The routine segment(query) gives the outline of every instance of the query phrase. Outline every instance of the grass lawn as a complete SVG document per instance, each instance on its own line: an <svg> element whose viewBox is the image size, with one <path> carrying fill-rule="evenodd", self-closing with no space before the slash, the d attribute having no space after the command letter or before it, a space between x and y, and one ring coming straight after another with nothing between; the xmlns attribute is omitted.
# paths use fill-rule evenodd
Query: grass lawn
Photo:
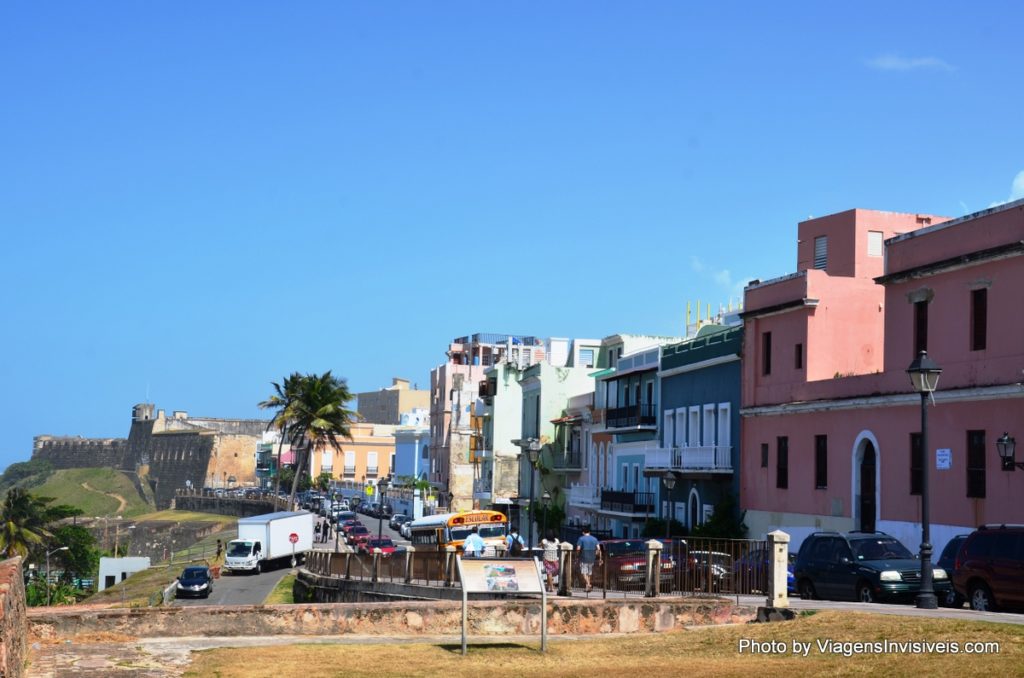
<svg viewBox="0 0 1024 678"><path fill-rule="evenodd" d="M31 489L32 493L38 496L54 497L57 503L69 504L82 509L85 516L110 516L121 515L126 518L139 516L153 509L139 494L130 478L124 473L108 468L77 468L57 470L43 484ZM123 505L118 497L125 499Z"/></svg>
<svg viewBox="0 0 1024 678"><path fill-rule="evenodd" d="M457 629L452 629L451 644L341 645L298 645L278 647L210 650L195 653L186 677L250 678L264 676L305 678L312 670L319 676L466 676L481 677L558 676L615 677L636 671L652 676L864 675L879 676L965 675L1024 676L1024 626L829 611L784 623L739 625L668 633L574 641L550 639L547 655L539 654L539 641L526 644L496 642L470 648L468 656L461 657ZM861 654L850 657L817 651L816 641L959 641L999 642L999 654L899 654ZM795 640L812 643L809 656L739 653L740 639L782 642L788 649ZM375 658L371 661L352 661L368 652Z"/></svg>
<svg viewBox="0 0 1024 678"><path fill-rule="evenodd" d="M137 521L164 521L187 522L219 522L235 524L239 518L235 517L216 514L193 512L168 509L162 511L143 514L135 517Z"/></svg>
<svg viewBox="0 0 1024 678"><path fill-rule="evenodd" d="M286 604L290 604L294 603L293 590L293 585L296 578L296 574L288 574L282 579L270 593L264 602L265 605Z"/></svg>

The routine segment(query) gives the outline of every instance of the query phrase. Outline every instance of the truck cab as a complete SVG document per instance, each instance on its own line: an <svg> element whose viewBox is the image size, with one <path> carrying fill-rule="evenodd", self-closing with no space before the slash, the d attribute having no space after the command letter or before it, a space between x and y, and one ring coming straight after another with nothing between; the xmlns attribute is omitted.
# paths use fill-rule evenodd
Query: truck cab
<svg viewBox="0 0 1024 678"><path fill-rule="evenodd" d="M263 559L262 544L258 541L236 539L228 542L226 550L225 569L232 571L249 571L259 574L262 568L260 561Z"/></svg>

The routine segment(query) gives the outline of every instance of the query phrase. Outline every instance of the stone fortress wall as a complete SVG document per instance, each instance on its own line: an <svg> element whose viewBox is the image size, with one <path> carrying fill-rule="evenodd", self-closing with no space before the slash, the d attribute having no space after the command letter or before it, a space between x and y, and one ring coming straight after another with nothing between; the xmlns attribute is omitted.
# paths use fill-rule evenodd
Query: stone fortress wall
<svg viewBox="0 0 1024 678"><path fill-rule="evenodd" d="M187 412L175 411L170 418L161 410L154 412L153 404L140 404L133 407L131 425L127 439L90 439L79 437L36 436L32 458L48 460L56 468L109 467L128 472L137 482L140 476L145 477L155 497L158 510L170 507L177 489L232 485L243 486L256 484L255 463L256 448L266 428L266 421L205 418L189 418Z"/></svg>

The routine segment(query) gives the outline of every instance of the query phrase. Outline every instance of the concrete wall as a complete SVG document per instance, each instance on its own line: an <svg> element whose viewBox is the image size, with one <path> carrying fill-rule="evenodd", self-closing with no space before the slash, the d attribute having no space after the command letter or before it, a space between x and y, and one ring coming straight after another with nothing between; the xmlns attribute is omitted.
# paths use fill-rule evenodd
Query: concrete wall
<svg viewBox="0 0 1024 678"><path fill-rule="evenodd" d="M246 517L274 512L282 509L276 508L272 502L263 500L226 498L179 495L175 499L175 508L179 510L200 512L231 516Z"/></svg>
<svg viewBox="0 0 1024 678"><path fill-rule="evenodd" d="M27 656L26 639L27 624L26 615L26 600L20 556L0 562L0 676L7 678L18 678L24 675L24 667Z"/></svg>
<svg viewBox="0 0 1024 678"><path fill-rule="evenodd" d="M30 632L43 641L71 638L81 633L113 633L143 638L195 636L320 635L357 634L380 636L450 635L458 639L461 626L461 601L415 601L411 602L344 604L304 604L269 606L210 606L124 609L38 608L29 613ZM718 598L663 600L618 600L614 601L557 599L549 602L547 631L551 634L645 633L678 630L686 626L747 622L755 617L756 609ZM540 602L535 600L471 601L468 616L470 636L540 634Z"/></svg>

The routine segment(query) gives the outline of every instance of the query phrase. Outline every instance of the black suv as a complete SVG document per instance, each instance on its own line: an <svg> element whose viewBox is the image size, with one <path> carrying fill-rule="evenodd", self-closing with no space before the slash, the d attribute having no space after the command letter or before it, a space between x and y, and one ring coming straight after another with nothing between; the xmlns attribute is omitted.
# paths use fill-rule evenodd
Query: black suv
<svg viewBox="0 0 1024 678"><path fill-rule="evenodd" d="M966 598L973 610L991 611L1001 607L1024 607L1024 525L985 525L971 533L960 549L957 556L953 583L957 592Z"/></svg>
<svg viewBox="0 0 1024 678"><path fill-rule="evenodd" d="M886 600L908 600L916 596L920 587L920 562L905 546L892 536L881 532L819 532L812 534L803 541L794 566L796 584L802 598L851 599L867 602ZM944 599L951 585L946 572L940 568L933 568L933 587L939 600Z"/></svg>

